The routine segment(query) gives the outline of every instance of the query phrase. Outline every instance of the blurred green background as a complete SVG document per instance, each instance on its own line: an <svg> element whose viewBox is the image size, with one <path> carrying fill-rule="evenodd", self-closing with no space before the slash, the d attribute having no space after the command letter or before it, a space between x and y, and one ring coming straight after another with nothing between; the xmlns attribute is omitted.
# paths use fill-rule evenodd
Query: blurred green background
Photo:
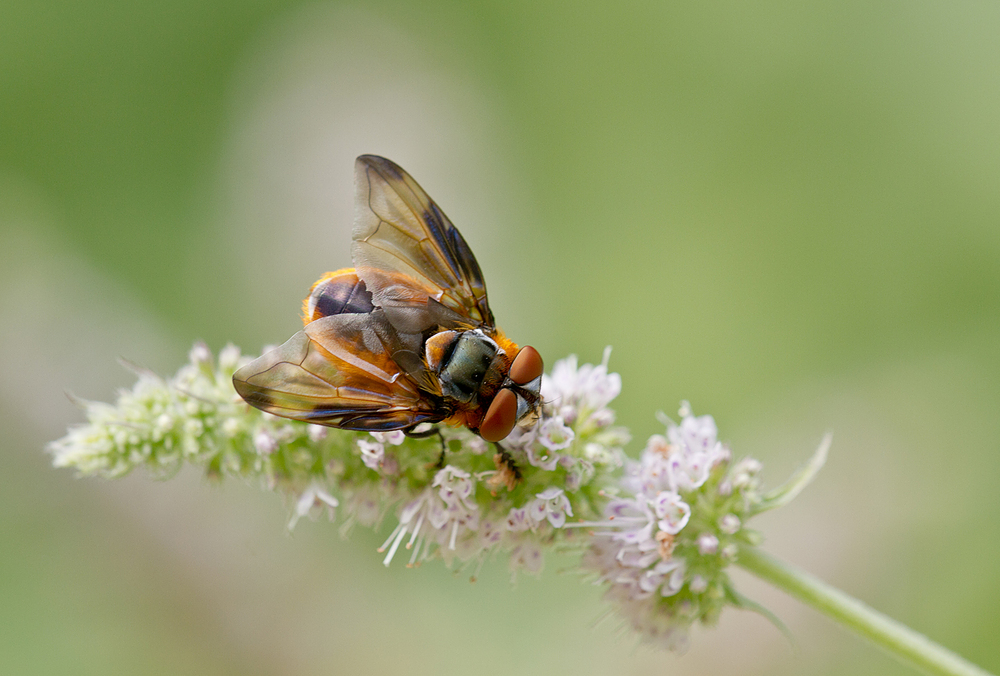
<svg viewBox="0 0 1000 676"><path fill-rule="evenodd" d="M911 673L810 611L738 573L741 588L776 611L797 636L797 652L763 619L732 610L715 630L698 632L684 658L640 647L609 623L590 628L603 609L598 593L550 561L541 581L524 577L511 589L504 560L487 565L475 586L437 566L384 569L374 549L381 537L359 531L343 542L329 523L304 523L289 538L280 499L235 481L216 488L191 471L165 483L137 475L118 482L80 480L51 468L42 447L83 417L62 393L107 401L133 379L114 362L118 355L171 374L198 337L217 349L232 340L249 351L286 339L298 326L298 303L319 273L348 264L355 155L383 153L409 170L461 228L485 270L494 311L509 335L553 359L572 353L594 362L608 343L624 383L618 421L634 429L633 455L684 397L701 413L712 413L737 454L755 454L773 486L810 453L826 430L836 433L829 466L792 508L758 520L772 550L995 671L1000 669L1000 507L996 486L1000 471L1000 6L996 2L746 3L376 1L368 3L211 0L148 3L6 0L0 30L0 674L359 674L363 673L878 674Z"/></svg>

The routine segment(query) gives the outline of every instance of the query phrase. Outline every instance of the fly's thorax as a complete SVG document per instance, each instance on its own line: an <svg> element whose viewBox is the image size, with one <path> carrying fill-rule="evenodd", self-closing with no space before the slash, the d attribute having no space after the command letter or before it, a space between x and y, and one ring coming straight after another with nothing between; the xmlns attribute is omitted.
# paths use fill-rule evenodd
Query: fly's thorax
<svg viewBox="0 0 1000 676"><path fill-rule="evenodd" d="M482 329L442 331L430 337L425 343L425 355L429 368L437 375L444 396L467 406L480 402L488 403L502 384L511 359L496 341Z"/></svg>

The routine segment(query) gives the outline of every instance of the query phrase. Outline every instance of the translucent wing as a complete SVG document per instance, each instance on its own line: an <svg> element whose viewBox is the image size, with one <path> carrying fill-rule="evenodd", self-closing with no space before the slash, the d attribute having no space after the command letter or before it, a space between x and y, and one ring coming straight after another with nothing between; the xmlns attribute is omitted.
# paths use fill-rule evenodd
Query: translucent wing
<svg viewBox="0 0 1000 676"><path fill-rule="evenodd" d="M323 317L341 314L373 314L368 327L375 331L392 360L425 391L440 395L440 384L428 369L424 356L424 331L439 326L456 326L469 323L466 319L437 302L424 297L410 306L393 308L402 318L397 317L398 328L386 319L384 310L373 307L371 294L355 270L351 268L328 273L314 284L309 296L303 303L303 318L306 325Z"/></svg>
<svg viewBox="0 0 1000 676"><path fill-rule="evenodd" d="M445 307L434 311L441 316L445 308L453 313L452 323L495 325L488 305L486 289L478 263L463 237L436 204L404 170L390 160L372 155L364 155L356 160L356 220L353 236L353 258L358 274L372 293L375 304L383 308L390 322L402 332L421 331L430 319L424 314L429 301L435 301Z"/></svg>
<svg viewBox="0 0 1000 676"><path fill-rule="evenodd" d="M415 382L406 376L389 355L379 334L385 323L383 313L377 311L367 314L340 314L321 318L311 323L280 347L265 354L236 372L233 381L238 393L250 404L274 415L346 429L370 431L404 429L423 422L437 422L448 416L437 405L435 396L421 391Z"/></svg>

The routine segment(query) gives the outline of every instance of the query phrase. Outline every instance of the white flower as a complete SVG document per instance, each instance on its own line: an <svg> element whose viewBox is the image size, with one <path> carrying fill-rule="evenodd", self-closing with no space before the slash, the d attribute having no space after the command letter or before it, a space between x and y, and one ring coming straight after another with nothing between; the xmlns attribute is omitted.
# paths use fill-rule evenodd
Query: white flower
<svg viewBox="0 0 1000 676"><path fill-rule="evenodd" d="M703 555L715 554L718 550L719 544L719 540L715 535L706 532L699 535L696 541L699 553Z"/></svg>
<svg viewBox="0 0 1000 676"><path fill-rule="evenodd" d="M607 406L621 392L621 379L618 373L608 373L607 366L611 348L605 348L603 362L597 366L588 364L578 367L575 354L556 362L550 375L543 375L541 390L543 400L554 403L557 407L569 405L592 413Z"/></svg>
<svg viewBox="0 0 1000 676"><path fill-rule="evenodd" d="M585 404L587 408L594 410L602 409L621 393L621 379L619 373L608 373L608 364L612 348L606 346L601 364L594 366L586 365L580 369L579 377L586 397Z"/></svg>
<svg viewBox="0 0 1000 676"><path fill-rule="evenodd" d="M533 522L529 517L525 508L511 508L506 519L506 529L512 532L521 532L526 531L532 528Z"/></svg>
<svg viewBox="0 0 1000 676"><path fill-rule="evenodd" d="M700 594L706 591L708 587L708 582L706 578L698 574L692 576L689 587L692 592L696 594Z"/></svg>
<svg viewBox="0 0 1000 676"><path fill-rule="evenodd" d="M593 413L590 417L590 422L599 428L604 428L613 424L615 420L615 414L611 409L603 408Z"/></svg>
<svg viewBox="0 0 1000 676"><path fill-rule="evenodd" d="M546 454L543 449L537 449L534 444L528 444L525 450L529 464L547 471L554 471L560 459L559 455L554 453Z"/></svg>
<svg viewBox="0 0 1000 676"><path fill-rule="evenodd" d="M562 418L565 424L571 425L577 420L577 411L575 407L570 405L564 405L558 409L557 415Z"/></svg>
<svg viewBox="0 0 1000 676"><path fill-rule="evenodd" d="M432 487L439 487L438 494L446 505L453 506L461 502L466 509L476 509L475 505L468 502L473 492L473 480L470 473L453 466L448 465L436 473L432 483Z"/></svg>
<svg viewBox="0 0 1000 676"><path fill-rule="evenodd" d="M310 441L317 443L327 438L328 434L328 428L322 425L310 424L307 428L307 435Z"/></svg>
<svg viewBox="0 0 1000 676"><path fill-rule="evenodd" d="M683 447L689 452L707 452L713 449L717 443L717 427L711 414L695 417L689 413L683 417L680 425L668 427L668 438L673 445Z"/></svg>
<svg viewBox="0 0 1000 676"><path fill-rule="evenodd" d="M369 487L347 494L345 501L345 510L360 524L367 527L374 526L378 521L382 512L379 493Z"/></svg>
<svg viewBox="0 0 1000 676"><path fill-rule="evenodd" d="M231 372L236 370L240 364L241 358L241 354L239 348L230 343L225 346L221 351L219 355L219 367L224 372Z"/></svg>
<svg viewBox="0 0 1000 676"><path fill-rule="evenodd" d="M527 512L531 519L538 523L547 520L555 528L561 528L566 522L567 516L573 516L571 505L561 488L551 487L541 493L537 494L536 499L529 504Z"/></svg>
<svg viewBox="0 0 1000 676"><path fill-rule="evenodd" d="M385 453L383 444L377 441L369 441L365 439L359 439L357 443L361 456L362 462L369 468L377 471L385 458Z"/></svg>
<svg viewBox="0 0 1000 676"><path fill-rule="evenodd" d="M255 434L253 438L253 443L256 450L260 455L268 455L272 454L278 450L279 445L276 439L268 430L261 428Z"/></svg>
<svg viewBox="0 0 1000 676"><path fill-rule="evenodd" d="M737 462L732 471L732 475L731 482L733 487L738 490L743 490L748 489L753 490L757 488L759 484L759 478L758 476L762 469L761 463L755 459L750 457L746 457Z"/></svg>
<svg viewBox="0 0 1000 676"><path fill-rule="evenodd" d="M673 535L679 533L689 521L691 514L691 507L674 491L661 491L652 501L652 505L656 514L659 519L658 524L659 529Z"/></svg>
<svg viewBox="0 0 1000 676"><path fill-rule="evenodd" d="M311 513L314 507L326 506L329 518L332 522L334 515L334 509L339 505L339 501L327 492L325 488L314 480L303 492L297 502L293 513L288 525L289 530L293 529L300 518L304 516L315 518Z"/></svg>
<svg viewBox="0 0 1000 676"><path fill-rule="evenodd" d="M193 364L199 366L206 366L211 367L212 359L212 354L207 345L201 341L197 341L189 352L189 361Z"/></svg>
<svg viewBox="0 0 1000 676"><path fill-rule="evenodd" d="M195 439L201 436L204 431L204 423L200 419L194 418L184 421L184 433L189 437Z"/></svg>
<svg viewBox="0 0 1000 676"><path fill-rule="evenodd" d="M479 509L472 498L474 491L474 481L470 473L450 465L435 473L432 483L419 496L406 504L400 512L399 523L379 550L388 552L383 562L388 567L405 535L411 534L405 548L414 550L407 565L412 565L430 555L432 543L438 545L443 556L450 557L449 552L457 552L459 540L466 540L469 533L474 534L479 528ZM472 553L479 552L479 547L472 547Z"/></svg>
<svg viewBox="0 0 1000 676"><path fill-rule="evenodd" d="M421 534L421 529L427 516L428 508L431 503L431 493L427 490L415 499L406 504L401 510L398 524L378 551L383 552L388 547L389 551L383 561L383 565L389 566L399 546L406 535L412 531L411 538L406 547L410 548L416 540L417 544L410 563L414 562L420 552L423 541L417 541Z"/></svg>
<svg viewBox="0 0 1000 676"><path fill-rule="evenodd" d="M490 520L484 520L480 522L478 532L480 549L485 550L492 549L500 544L503 540L504 536L504 532L501 524Z"/></svg>
<svg viewBox="0 0 1000 676"><path fill-rule="evenodd" d="M741 520L734 514L729 513L719 519L719 527L722 532L729 535L732 535L739 531L741 527Z"/></svg>
<svg viewBox="0 0 1000 676"><path fill-rule="evenodd" d="M485 453L489 450L489 446L487 442L480 437L476 436L466 439L463 443L464 448L474 455L481 455Z"/></svg>
<svg viewBox="0 0 1000 676"><path fill-rule="evenodd" d="M569 456L561 456L558 462L567 469L565 484L566 490L573 492L579 489L581 486L590 482L594 475L595 471L594 463L586 459L580 459Z"/></svg>
<svg viewBox="0 0 1000 676"><path fill-rule="evenodd" d="M661 596L671 596L677 594L683 586L685 571L684 561L676 559L668 561L660 561L650 569L645 571L639 579L638 587L644 592L653 593L659 590Z"/></svg>
<svg viewBox="0 0 1000 676"><path fill-rule="evenodd" d="M544 562L544 556L539 546L533 542L525 541L520 544L511 552L509 565L512 572L516 573L519 570L524 570L530 574L537 575L541 572Z"/></svg>
<svg viewBox="0 0 1000 676"><path fill-rule="evenodd" d="M544 421L540 426L538 432L538 441L550 451L556 451L566 449L573 441L575 437L574 431L565 425L561 417L555 416Z"/></svg>
<svg viewBox="0 0 1000 676"><path fill-rule="evenodd" d="M371 436L381 443L396 446L401 445L406 439L404 432L400 430L392 430L394 431L382 432L370 432Z"/></svg>
<svg viewBox="0 0 1000 676"><path fill-rule="evenodd" d="M708 415L697 417L689 414L683 418L681 424L668 426L667 435L671 447L669 456L672 487L676 489L686 491L697 489L706 481L713 465L727 455L723 446L717 439L717 430L713 417Z"/></svg>
<svg viewBox="0 0 1000 676"><path fill-rule="evenodd" d="M615 468L622 466L623 462L624 454L621 448L616 446L609 447L606 443L601 443L591 442L585 444L583 450L584 457L594 465L602 465Z"/></svg>
<svg viewBox="0 0 1000 676"><path fill-rule="evenodd" d="M156 419L154 431L160 433L161 435L171 430L174 425L174 419L168 413L163 413Z"/></svg>
<svg viewBox="0 0 1000 676"><path fill-rule="evenodd" d="M547 402L554 402L561 406L571 406L571 401L576 399L578 389L578 368L576 355L571 355L556 362L550 374L543 374L540 393L543 400Z"/></svg>
<svg viewBox="0 0 1000 676"><path fill-rule="evenodd" d="M656 519L646 499L641 497L633 499L622 498L610 501L605 511L609 521L608 525L616 529L611 536L614 540L627 544L638 544L655 542L653 535Z"/></svg>
<svg viewBox="0 0 1000 676"><path fill-rule="evenodd" d="M236 418L227 418L222 425L222 429L225 436L229 438L233 438L240 432L242 427L239 420Z"/></svg>
<svg viewBox="0 0 1000 676"><path fill-rule="evenodd" d="M626 462L626 471L623 484L627 490L636 494L655 495L660 491L674 489L671 472L670 447L665 437L661 435L651 435L638 463L631 461Z"/></svg>

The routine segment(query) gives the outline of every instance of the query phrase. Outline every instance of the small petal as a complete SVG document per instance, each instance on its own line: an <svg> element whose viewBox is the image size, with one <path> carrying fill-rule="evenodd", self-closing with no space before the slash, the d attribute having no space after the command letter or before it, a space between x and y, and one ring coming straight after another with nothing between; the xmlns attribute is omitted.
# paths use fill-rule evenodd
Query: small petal
<svg viewBox="0 0 1000 676"><path fill-rule="evenodd" d="M507 530L514 532L523 532L531 528L531 522L525 509L519 509L513 508L509 511L506 523Z"/></svg>
<svg viewBox="0 0 1000 676"><path fill-rule="evenodd" d="M393 430L395 431L383 432L370 432L371 436L381 443L396 446L401 445L405 440L405 434L400 430Z"/></svg>
<svg viewBox="0 0 1000 676"><path fill-rule="evenodd" d="M328 428L324 426L311 424L307 428L307 435L311 442L317 443L327 438L328 434Z"/></svg>
<svg viewBox="0 0 1000 676"><path fill-rule="evenodd" d="M540 523L545 520L548 512L546 500L535 499L528 505L526 510L528 518L535 523Z"/></svg>
<svg viewBox="0 0 1000 676"><path fill-rule="evenodd" d="M535 544L527 542L518 546L511 552L510 559L510 567L513 572L523 569L530 574L536 575L540 573L543 567L544 559L541 549Z"/></svg>
<svg viewBox="0 0 1000 676"><path fill-rule="evenodd" d="M705 577L695 574L689 583L689 588L693 594L700 594L706 591L708 587L708 582Z"/></svg>
<svg viewBox="0 0 1000 676"><path fill-rule="evenodd" d="M719 519L719 528L723 533L731 535L739 531L741 527L741 521L737 515L729 513Z"/></svg>
<svg viewBox="0 0 1000 676"><path fill-rule="evenodd" d="M253 439L254 447L260 455L270 455L277 451L280 445L271 433L264 429L260 429L255 434Z"/></svg>
<svg viewBox="0 0 1000 676"><path fill-rule="evenodd" d="M382 463L385 455L384 446L380 443L376 441L369 441L365 439L359 439L357 443L361 456L362 462L369 468L377 471Z"/></svg>
<svg viewBox="0 0 1000 676"><path fill-rule="evenodd" d="M219 355L219 366L222 371L226 372L235 371L239 364L241 358L241 354L239 348L232 344L227 344L221 351Z"/></svg>
<svg viewBox="0 0 1000 676"><path fill-rule="evenodd" d="M697 537L697 545L699 553L703 555L713 555L718 551L719 541L717 537L710 533L703 533Z"/></svg>
<svg viewBox="0 0 1000 676"><path fill-rule="evenodd" d="M660 519L659 524L660 529L674 535L680 532L687 523L691 515L691 507L681 499L677 493L672 491L659 492L653 502L653 507L656 514Z"/></svg>
<svg viewBox="0 0 1000 676"><path fill-rule="evenodd" d="M563 495L563 490L555 486L551 486L541 493L536 494L536 498L547 501L557 497Z"/></svg>
<svg viewBox="0 0 1000 676"><path fill-rule="evenodd" d="M541 444L551 451L563 450L569 447L575 437L574 431L570 428L566 426L561 418L557 416L544 421L538 431L538 439Z"/></svg>
<svg viewBox="0 0 1000 676"><path fill-rule="evenodd" d="M204 365L211 368L212 358L212 353L204 342L198 340L189 352L189 360L192 364L200 366Z"/></svg>
<svg viewBox="0 0 1000 676"><path fill-rule="evenodd" d="M314 481L305 489L296 503L295 509L288 525L289 530L293 529L300 518L304 516L311 516L311 512L314 507L325 505L327 507L330 519L333 520L334 514L334 509L339 505L339 501L331 495L318 483Z"/></svg>

